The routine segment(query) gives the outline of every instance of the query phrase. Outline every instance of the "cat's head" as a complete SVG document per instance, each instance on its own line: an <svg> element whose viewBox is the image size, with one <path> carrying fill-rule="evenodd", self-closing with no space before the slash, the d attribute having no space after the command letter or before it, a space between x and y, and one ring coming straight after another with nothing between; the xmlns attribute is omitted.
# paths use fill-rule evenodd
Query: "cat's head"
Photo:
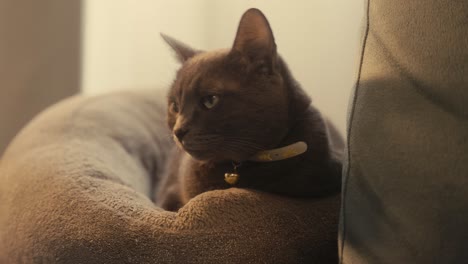
<svg viewBox="0 0 468 264"><path fill-rule="evenodd" d="M242 16L234 42L231 49L205 52L196 50L166 35L162 35L165 40L174 50L182 65L168 94L168 123L179 146L196 159L220 161L224 160L243 161L259 151L276 147L286 135L289 129L291 105L291 81L285 65L278 56L272 31L265 16L258 9L250 9Z"/></svg>

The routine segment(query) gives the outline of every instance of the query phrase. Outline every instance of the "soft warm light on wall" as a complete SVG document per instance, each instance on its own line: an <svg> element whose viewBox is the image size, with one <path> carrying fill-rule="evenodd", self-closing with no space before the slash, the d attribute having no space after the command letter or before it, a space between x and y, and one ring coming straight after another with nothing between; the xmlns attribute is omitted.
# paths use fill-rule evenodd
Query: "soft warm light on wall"
<svg viewBox="0 0 468 264"><path fill-rule="evenodd" d="M359 56L364 0L351 0L332 1L328 0L306 1L234 1L199 0L193 1L161 1L145 0L139 1L111 0L89 1L85 2L84 32L83 89L85 93L93 94L122 89L133 89L137 87L149 87L166 88L172 81L177 65L170 51L161 40L158 32L163 32L201 49L225 48L231 46L240 16L249 7L257 7L265 13L270 22L274 32L279 51L287 61L294 75L313 98L313 102L337 124L344 133L348 99L356 78L357 62Z"/></svg>

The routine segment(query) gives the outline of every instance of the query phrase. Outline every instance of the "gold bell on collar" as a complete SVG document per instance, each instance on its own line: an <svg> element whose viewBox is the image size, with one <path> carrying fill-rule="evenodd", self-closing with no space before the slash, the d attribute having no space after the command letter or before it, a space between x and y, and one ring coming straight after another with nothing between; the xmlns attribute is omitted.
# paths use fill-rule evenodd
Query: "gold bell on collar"
<svg viewBox="0 0 468 264"><path fill-rule="evenodd" d="M234 185L238 182L239 178L240 175L238 173L234 172L235 173L225 173L224 177L226 182L231 185Z"/></svg>

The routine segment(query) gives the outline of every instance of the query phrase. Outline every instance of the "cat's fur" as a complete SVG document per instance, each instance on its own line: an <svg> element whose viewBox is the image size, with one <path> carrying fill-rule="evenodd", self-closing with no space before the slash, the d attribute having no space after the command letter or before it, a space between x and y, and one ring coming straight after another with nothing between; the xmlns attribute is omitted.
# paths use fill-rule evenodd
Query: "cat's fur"
<svg viewBox="0 0 468 264"><path fill-rule="evenodd" d="M321 196L339 192L341 180L341 164L339 154L343 147L343 141L336 130L328 125L317 109L312 106L309 98L293 78L282 58L277 54L275 41L268 22L263 14L257 9L249 9L242 17L233 46L230 50L206 52L198 51L167 36L162 36L175 51L182 65L168 94L168 125L172 130L178 147L174 149L170 160L169 173L160 183L156 199L157 204L169 210L175 210L184 204L191 198L203 192L215 189L223 189L232 187L224 179L224 173L233 171L233 162L242 162L239 172L240 178L235 187L254 189L292 196ZM305 141L309 147L306 153L284 160L264 163L246 160L259 151L282 147L300 141ZM218 96L219 101L211 110L203 106L203 99L213 95Z"/></svg>

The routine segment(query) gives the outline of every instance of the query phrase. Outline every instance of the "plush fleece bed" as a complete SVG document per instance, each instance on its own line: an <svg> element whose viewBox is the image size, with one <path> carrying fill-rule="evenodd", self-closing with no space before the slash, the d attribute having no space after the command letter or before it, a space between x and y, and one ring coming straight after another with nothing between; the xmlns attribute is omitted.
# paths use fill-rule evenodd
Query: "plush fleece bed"
<svg viewBox="0 0 468 264"><path fill-rule="evenodd" d="M19 133L2 157L0 163L0 263L337 263L337 228L340 197L336 195L317 199L290 198L251 190L234 188L207 192L197 196L177 212L169 212L155 206L152 201L153 190L164 167L167 151L172 143L165 122L165 101L163 92L156 91L124 92L92 97L79 95L52 106L37 117Z"/></svg>

